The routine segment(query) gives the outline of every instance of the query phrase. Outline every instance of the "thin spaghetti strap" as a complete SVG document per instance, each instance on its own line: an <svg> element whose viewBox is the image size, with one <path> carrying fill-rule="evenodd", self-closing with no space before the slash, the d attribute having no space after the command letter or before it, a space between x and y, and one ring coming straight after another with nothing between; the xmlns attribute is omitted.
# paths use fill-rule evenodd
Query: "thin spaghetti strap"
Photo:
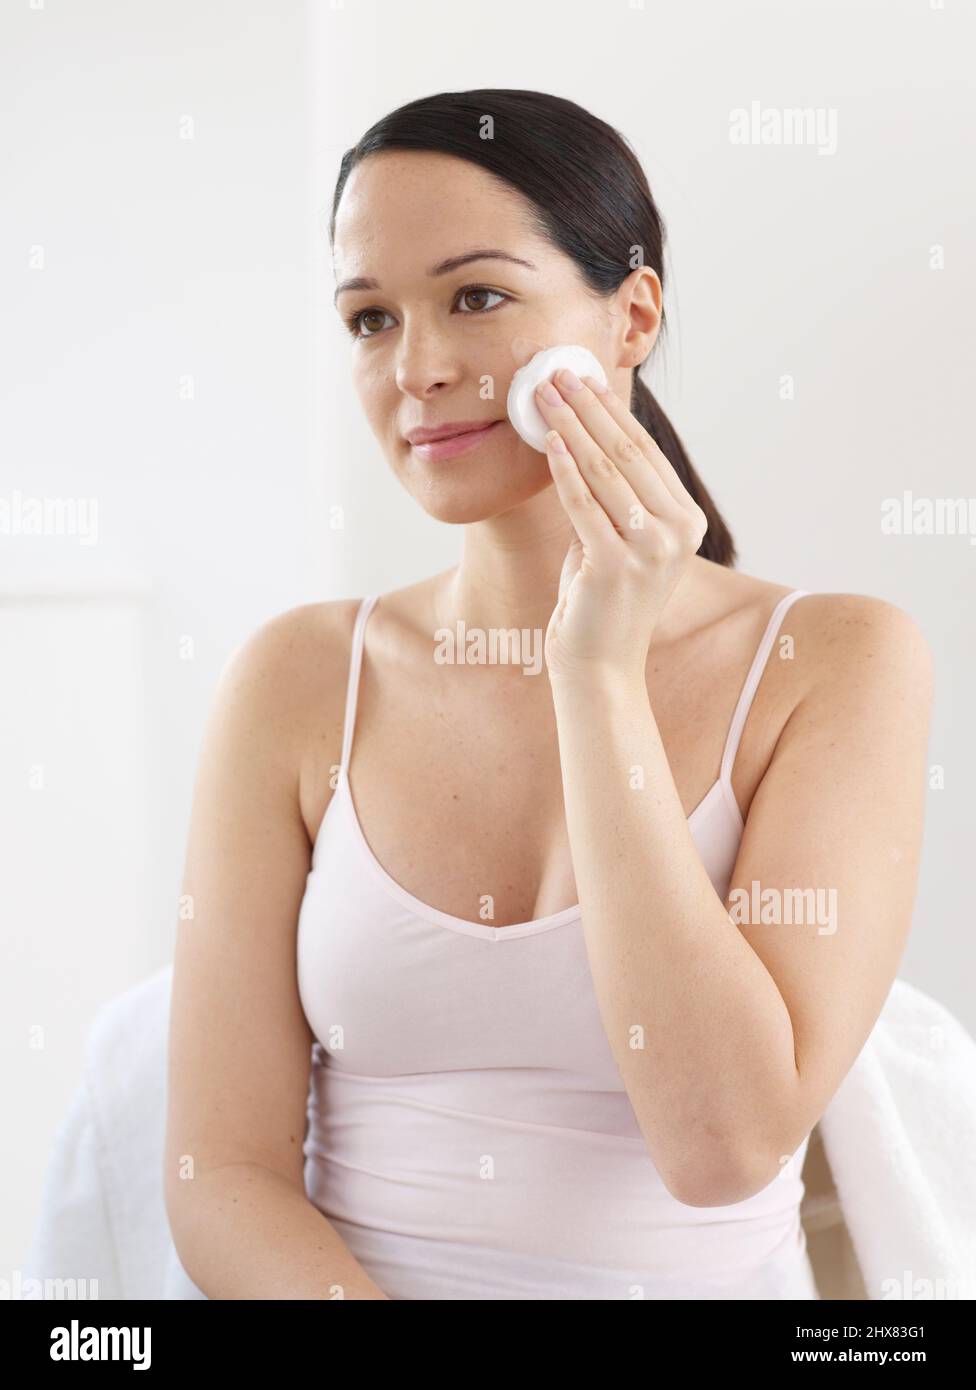
<svg viewBox="0 0 976 1390"><path fill-rule="evenodd" d="M340 777L345 778L350 757L358 697L359 681L364 643L364 634L366 621L379 595L371 595L363 599L357 612L352 639L345 708L341 757Z"/></svg>
<svg viewBox="0 0 976 1390"><path fill-rule="evenodd" d="M796 589L785 595L774 608L756 652L738 700L731 723L721 763L720 780L730 785L731 771L744 727L756 692L782 619L788 609L796 600L810 591Z"/></svg>

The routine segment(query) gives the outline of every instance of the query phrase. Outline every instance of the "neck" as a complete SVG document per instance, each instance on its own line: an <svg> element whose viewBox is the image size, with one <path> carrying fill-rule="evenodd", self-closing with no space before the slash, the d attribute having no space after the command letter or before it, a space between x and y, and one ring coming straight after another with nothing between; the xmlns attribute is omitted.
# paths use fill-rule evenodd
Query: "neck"
<svg viewBox="0 0 976 1390"><path fill-rule="evenodd" d="M465 527L460 565L445 574L435 596L437 626L453 626L462 621L469 628L491 628L546 629L557 600L559 579L566 553L575 533L553 487L548 487L527 502L503 515ZM652 647L676 639L693 627L701 614L708 563L694 557L674 589L652 637Z"/></svg>

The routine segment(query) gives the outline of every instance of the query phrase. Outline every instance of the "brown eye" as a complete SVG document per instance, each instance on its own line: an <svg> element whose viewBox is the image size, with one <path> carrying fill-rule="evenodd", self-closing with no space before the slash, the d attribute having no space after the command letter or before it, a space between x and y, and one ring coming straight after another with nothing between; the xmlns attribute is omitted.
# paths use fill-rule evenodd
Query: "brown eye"
<svg viewBox="0 0 976 1390"><path fill-rule="evenodd" d="M507 297L498 292L485 287L473 286L462 290L459 295L458 302L463 304L471 296L483 299L484 296L493 296L499 300L503 300ZM484 302L472 304L466 312L474 313L481 312L497 306L486 306Z"/></svg>
<svg viewBox="0 0 976 1390"><path fill-rule="evenodd" d="M485 307L484 302L477 302L479 299L483 301L485 296L490 292L485 289L476 289L465 290L462 295L462 300L466 302L468 307L474 310L480 309ZM468 298L473 297L474 303Z"/></svg>
<svg viewBox="0 0 976 1390"><path fill-rule="evenodd" d="M478 301L460 310L466 316L490 312L509 300L510 296L502 292L496 291L488 287L476 285L465 287L458 292L454 301L457 306L463 305L470 295ZM359 310L346 319L348 329L353 338L364 339L379 335L383 330L383 320L388 316L386 312L377 308ZM498 303L488 305L485 301L485 296L495 299Z"/></svg>

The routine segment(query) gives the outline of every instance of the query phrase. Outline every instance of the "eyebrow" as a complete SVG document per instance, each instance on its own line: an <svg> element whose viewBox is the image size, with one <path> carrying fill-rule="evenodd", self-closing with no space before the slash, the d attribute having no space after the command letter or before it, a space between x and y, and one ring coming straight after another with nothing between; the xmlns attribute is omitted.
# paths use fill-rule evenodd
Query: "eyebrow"
<svg viewBox="0 0 976 1390"><path fill-rule="evenodd" d="M428 270L428 276L434 277L446 274L470 262L489 259L508 261L532 270L538 269L533 263L501 250L493 249L479 249L443 260ZM382 288L377 280L370 277L355 277L341 282L334 292L334 305L340 294L346 291L357 291Z"/></svg>

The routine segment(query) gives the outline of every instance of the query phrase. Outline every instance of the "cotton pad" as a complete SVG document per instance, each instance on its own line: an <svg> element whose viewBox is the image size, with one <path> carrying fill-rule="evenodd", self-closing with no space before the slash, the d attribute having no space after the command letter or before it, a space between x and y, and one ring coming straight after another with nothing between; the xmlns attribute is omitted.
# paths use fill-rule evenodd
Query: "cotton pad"
<svg viewBox="0 0 976 1390"><path fill-rule="evenodd" d="M598 359L587 348L577 345L562 345L539 351L513 376L507 398L507 414L514 428L529 445L540 452L545 452L545 437L551 427L542 416L535 402L535 393L538 386L553 377L556 372L565 368L573 370L579 377L592 376L603 385L607 385L607 377Z"/></svg>

